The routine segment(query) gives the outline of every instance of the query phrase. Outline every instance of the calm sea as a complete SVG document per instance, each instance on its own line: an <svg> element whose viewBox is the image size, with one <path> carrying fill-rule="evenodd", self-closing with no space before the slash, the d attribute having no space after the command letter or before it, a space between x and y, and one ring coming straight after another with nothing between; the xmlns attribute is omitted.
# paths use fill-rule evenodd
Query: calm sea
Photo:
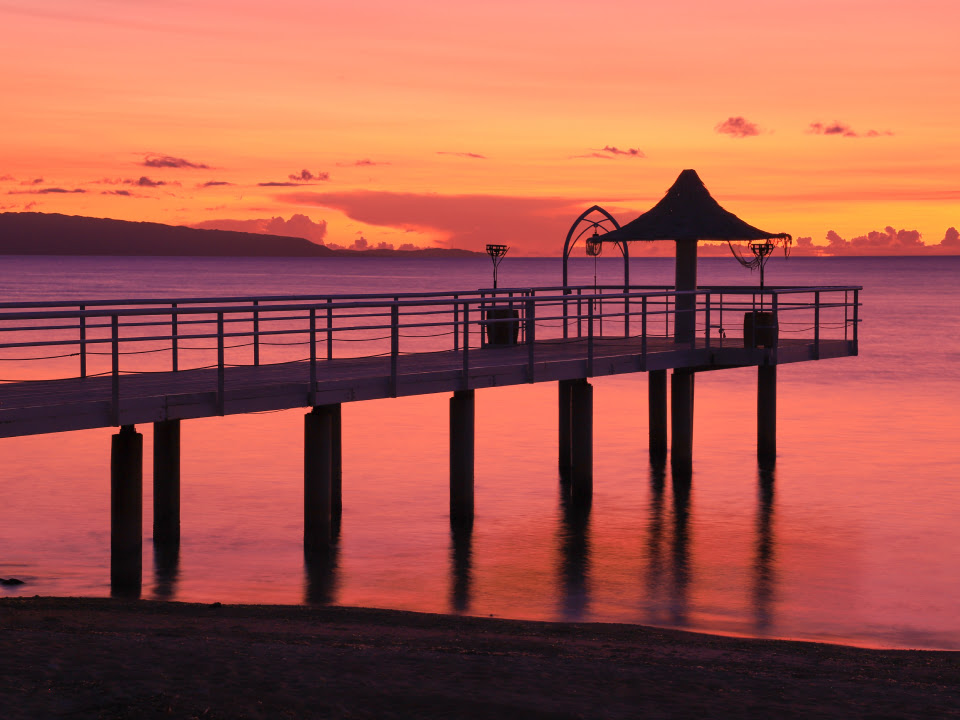
<svg viewBox="0 0 960 720"><path fill-rule="evenodd" d="M863 284L860 357L783 366L779 374L779 453L775 473L761 476L755 461L755 370L704 373L697 381L693 483L689 493L674 491L669 473L652 472L647 457L645 375L595 379L595 497L588 520L571 523L558 501L556 387L550 383L477 392L476 521L471 535L452 537L448 523L447 395L344 404L344 507L341 540L328 566L306 568L302 552L302 410L184 422L182 445L182 544L177 568L157 570L150 538L150 462L145 463L144 597L206 602L329 603L487 616L641 623L731 634L824 640L872 646L960 649L960 441L960 258L796 259L771 261L767 275L772 284ZM0 300L458 290L490 285L489 260L49 258L3 257ZM26 585L0 588L3 595L109 595L109 429L0 440L0 577L20 577ZM507 258L501 268L501 285L559 285L560 260ZM701 259L701 283L755 284L759 280L730 259ZM635 259L630 273L637 284L671 283L672 260ZM600 258L600 282L616 283L623 267L613 258ZM593 283L594 263L574 260L572 282ZM146 458L150 458L151 427L143 426Z"/></svg>

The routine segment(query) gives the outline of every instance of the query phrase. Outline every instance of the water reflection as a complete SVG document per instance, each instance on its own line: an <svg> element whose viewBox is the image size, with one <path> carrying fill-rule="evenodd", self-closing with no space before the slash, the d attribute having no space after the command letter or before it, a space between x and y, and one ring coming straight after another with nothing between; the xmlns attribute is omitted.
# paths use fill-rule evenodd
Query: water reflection
<svg viewBox="0 0 960 720"><path fill-rule="evenodd" d="M754 628L757 633L767 633L773 622L773 609L775 601L776 573L776 544L774 524L775 477L772 469L760 468L758 475L758 502L756 520L756 537L752 594L754 617Z"/></svg>
<svg viewBox="0 0 960 720"><path fill-rule="evenodd" d="M154 598L158 600L170 600L175 596L179 573L179 565L180 547L179 542L173 543L158 543L154 542Z"/></svg>
<svg viewBox="0 0 960 720"><path fill-rule="evenodd" d="M662 595L664 587L665 561L663 547L665 540L664 536L665 470L665 462L658 459L651 463L650 478L650 498L648 510L646 553L647 563L645 576L647 596L647 622L655 624L664 622L659 612L663 604Z"/></svg>
<svg viewBox="0 0 960 720"><path fill-rule="evenodd" d="M586 503L575 503L571 500L569 484L560 483L560 522L558 527L559 561L559 575L561 610L563 617L568 620L582 619L588 611L589 603L590 540L589 533L590 505Z"/></svg>
<svg viewBox="0 0 960 720"><path fill-rule="evenodd" d="M674 473L672 485L673 497L673 528L670 552L671 563L670 602L669 611L672 625L683 626L688 625L689 591L692 576L690 556L691 540L689 526L692 483L690 475Z"/></svg>
<svg viewBox="0 0 960 720"><path fill-rule="evenodd" d="M339 538L335 537L327 548L304 548L305 586L304 603L314 605L324 605L334 603L338 584Z"/></svg>
<svg viewBox="0 0 960 720"><path fill-rule="evenodd" d="M468 612L471 601L472 568L472 523L451 525L451 580L450 603L453 612L458 613Z"/></svg>

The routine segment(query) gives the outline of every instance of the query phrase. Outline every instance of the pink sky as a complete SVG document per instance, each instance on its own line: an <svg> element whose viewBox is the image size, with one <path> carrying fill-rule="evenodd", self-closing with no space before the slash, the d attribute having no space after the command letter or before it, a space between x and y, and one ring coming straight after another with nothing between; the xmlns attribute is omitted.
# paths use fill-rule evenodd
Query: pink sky
<svg viewBox="0 0 960 720"><path fill-rule="evenodd" d="M374 243L478 247L489 241L511 244L517 253L558 254L567 228L582 209L597 202L626 222L654 204L683 168L695 168L722 205L763 229L806 237L829 252L917 251L938 244L959 224L958 133L960 58L955 41L960 5L949 0L760 2L487 2L483 3L373 2L114 0L0 0L3 112L0 116L0 211L32 210L187 224L280 219L311 230L313 240L349 246L361 236ZM903 244L901 231L920 233L918 243ZM828 242L830 232L849 243Z"/></svg>

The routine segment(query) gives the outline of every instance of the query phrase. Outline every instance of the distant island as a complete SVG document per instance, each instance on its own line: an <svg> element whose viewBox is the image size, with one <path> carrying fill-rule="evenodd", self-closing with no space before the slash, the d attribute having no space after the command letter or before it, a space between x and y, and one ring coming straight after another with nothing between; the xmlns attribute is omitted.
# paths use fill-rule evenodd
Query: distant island
<svg viewBox="0 0 960 720"><path fill-rule="evenodd" d="M0 212L0 255L200 256L215 257L427 257L479 257L482 253L458 249L429 248L414 250L394 250L382 249L360 250L332 249L301 238L232 231L199 229L148 222L136 222L99 218L30 212Z"/></svg>

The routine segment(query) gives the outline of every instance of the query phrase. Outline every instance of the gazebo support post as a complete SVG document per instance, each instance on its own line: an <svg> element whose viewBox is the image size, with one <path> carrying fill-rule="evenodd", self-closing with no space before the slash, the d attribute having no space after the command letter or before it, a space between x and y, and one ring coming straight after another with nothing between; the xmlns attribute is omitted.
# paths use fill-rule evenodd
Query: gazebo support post
<svg viewBox="0 0 960 720"><path fill-rule="evenodd" d="M676 245L675 278L675 291L692 291L697 289L697 240L677 240ZM675 305L675 341L679 343L688 343L693 340L696 332L696 295L677 297Z"/></svg>
<svg viewBox="0 0 960 720"><path fill-rule="evenodd" d="M572 442L571 503L577 508L586 508L591 505L593 490L593 386L585 379L578 379L571 386L571 426Z"/></svg>
<svg viewBox="0 0 960 720"><path fill-rule="evenodd" d="M558 424L559 428L558 437L558 465L560 476L563 481L569 480L572 464L572 390L575 380L560 380L558 384Z"/></svg>
<svg viewBox="0 0 960 720"><path fill-rule="evenodd" d="M692 450L694 407L694 386L695 374L693 370L677 368L673 372L671 378L671 418L672 422L671 465L674 473L689 474L692 470Z"/></svg>

